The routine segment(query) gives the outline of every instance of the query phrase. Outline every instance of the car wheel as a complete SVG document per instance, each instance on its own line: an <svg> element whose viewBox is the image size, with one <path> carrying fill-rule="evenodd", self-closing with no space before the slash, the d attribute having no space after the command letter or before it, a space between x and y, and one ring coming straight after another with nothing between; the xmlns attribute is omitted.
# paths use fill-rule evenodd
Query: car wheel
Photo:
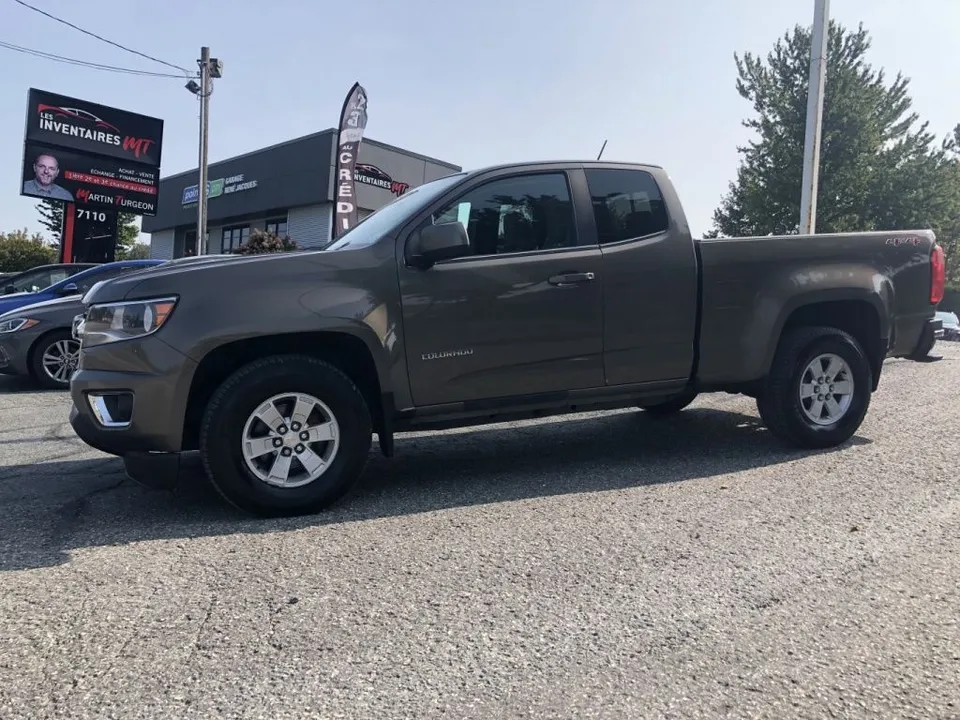
<svg viewBox="0 0 960 720"><path fill-rule="evenodd" d="M234 373L216 390L205 411L200 428L200 451L209 479L225 499L243 511L266 517L310 514L325 509L347 494L357 481L366 462L372 440L371 416L362 393L346 375L329 363L307 356L274 356L252 362Z"/></svg>
<svg viewBox="0 0 960 720"><path fill-rule="evenodd" d="M767 428L781 440L795 447L807 449L834 447L848 440L858 430L868 409L872 393L872 369L861 346L852 336L838 329L826 327L799 328L785 337L777 351L763 391L757 401L758 409Z"/></svg>
<svg viewBox="0 0 960 720"><path fill-rule="evenodd" d="M69 330L62 330L53 332L41 337L34 347L31 359L31 374L34 380L43 387L51 389L65 389L69 388L71 378L78 366L80 347L79 342L73 339Z"/></svg>
<svg viewBox="0 0 960 720"><path fill-rule="evenodd" d="M664 402L659 403L652 405L641 406L641 409L651 416L658 417L666 417L678 413L690 405L698 396L698 392L684 392L684 393Z"/></svg>

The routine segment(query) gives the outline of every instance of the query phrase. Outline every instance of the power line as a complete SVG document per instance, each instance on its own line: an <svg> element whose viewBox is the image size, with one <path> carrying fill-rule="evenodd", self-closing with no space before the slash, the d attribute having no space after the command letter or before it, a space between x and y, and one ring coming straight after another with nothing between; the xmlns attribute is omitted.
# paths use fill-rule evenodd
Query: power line
<svg viewBox="0 0 960 720"><path fill-rule="evenodd" d="M163 73L140 70L86 61L59 55L0 41L0 47L25 54L71 65L104 71L141 76L171 78L182 79L182 76L169 73Z"/></svg>
<svg viewBox="0 0 960 720"><path fill-rule="evenodd" d="M166 62L157 58L130 48L105 38L49 13L28 3L23 0L13 0L18 4L87 35L113 46L152 61L183 72L188 77L192 77L196 74L180 66Z"/></svg>

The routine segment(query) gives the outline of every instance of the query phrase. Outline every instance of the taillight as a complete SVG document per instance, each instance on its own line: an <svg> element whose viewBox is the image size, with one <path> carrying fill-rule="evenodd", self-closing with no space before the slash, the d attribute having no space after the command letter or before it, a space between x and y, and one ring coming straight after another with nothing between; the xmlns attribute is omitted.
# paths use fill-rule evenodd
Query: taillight
<svg viewBox="0 0 960 720"><path fill-rule="evenodd" d="M934 305L938 304L943 300L945 287L945 254L943 248L938 244L934 244L931 254L931 280L930 303Z"/></svg>

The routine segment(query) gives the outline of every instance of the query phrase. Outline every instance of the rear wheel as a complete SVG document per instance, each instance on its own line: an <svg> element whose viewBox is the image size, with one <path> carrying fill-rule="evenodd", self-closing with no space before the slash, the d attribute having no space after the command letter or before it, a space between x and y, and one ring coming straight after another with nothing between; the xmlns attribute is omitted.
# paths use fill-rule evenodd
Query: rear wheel
<svg viewBox="0 0 960 720"><path fill-rule="evenodd" d="M228 501L244 511L263 516L288 516L314 513L328 507L348 493L362 473L372 441L371 417L362 393L340 370L324 361L305 356L275 356L253 362L237 371L220 386L208 405L201 424L200 451L211 482Z"/></svg>
<svg viewBox="0 0 960 720"><path fill-rule="evenodd" d="M33 351L31 363L31 374L36 382L46 388L53 389L65 389L69 388L71 378L78 366L80 344L72 338L70 331L65 330L51 333L40 338Z"/></svg>
<svg viewBox="0 0 960 720"><path fill-rule="evenodd" d="M847 441L859 428L868 409L872 393L872 370L863 350L855 338L838 329L826 327L812 327L795 330L785 337L777 351L766 385L757 402L759 412L767 428L780 439L795 447L810 449L832 447Z"/></svg>

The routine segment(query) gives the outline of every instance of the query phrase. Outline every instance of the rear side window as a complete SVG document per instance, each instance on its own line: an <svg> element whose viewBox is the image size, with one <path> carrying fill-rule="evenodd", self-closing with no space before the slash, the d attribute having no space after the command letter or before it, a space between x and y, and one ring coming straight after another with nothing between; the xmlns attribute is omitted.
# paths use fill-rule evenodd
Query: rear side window
<svg viewBox="0 0 960 720"><path fill-rule="evenodd" d="M652 175L642 170L613 169L586 169L586 175L591 196L599 241L601 245L639 238L665 232L669 226L665 205L659 189Z"/></svg>

